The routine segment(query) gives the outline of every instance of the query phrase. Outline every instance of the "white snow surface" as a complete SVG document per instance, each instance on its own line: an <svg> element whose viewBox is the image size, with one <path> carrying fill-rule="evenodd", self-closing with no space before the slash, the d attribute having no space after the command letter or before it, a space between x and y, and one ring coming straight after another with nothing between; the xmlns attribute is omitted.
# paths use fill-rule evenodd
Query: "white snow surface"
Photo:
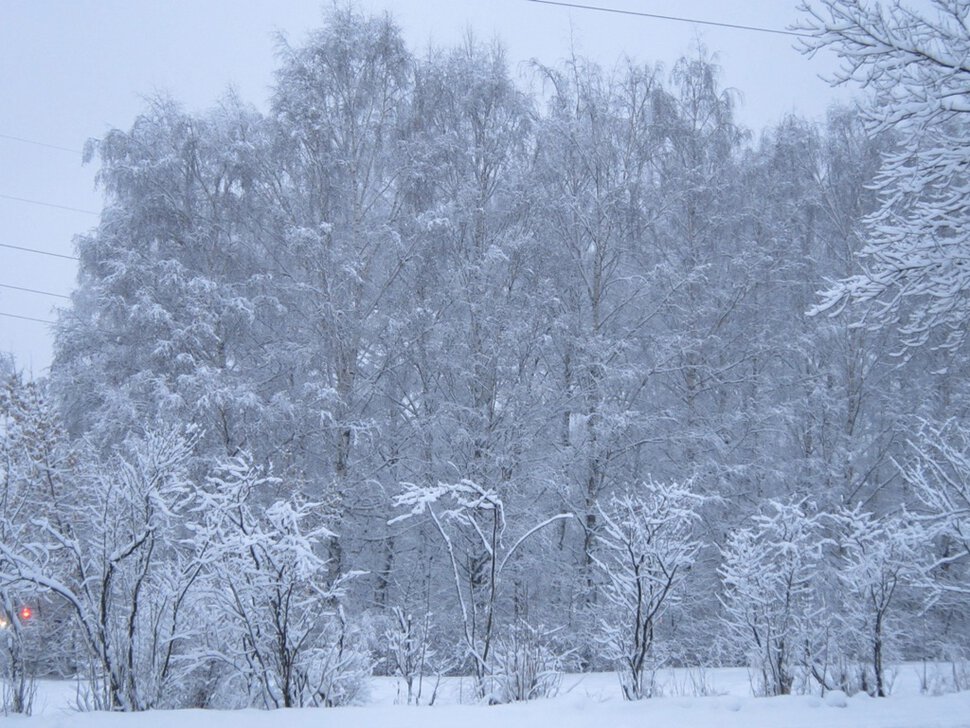
<svg viewBox="0 0 970 728"><path fill-rule="evenodd" d="M224 711L208 710L154 711L143 713L113 713L81 712L71 709L76 693L72 682L41 682L33 716L0 719L16 728L259 728L317 728L327 726L362 728L546 728L809 728L970 728L970 691L934 696L919 694L918 665L901 666L891 698L874 699L862 694L846 698L842 695L752 698L745 669L707 670L703 681L721 694L708 697L685 695L697 675L676 669L657 677L667 695L633 703L622 700L615 674L566 675L559 697L527 703L492 706L459 703L469 699L470 681L444 680L435 707L399 705L398 682L392 678L374 678L369 701L364 705L346 708Z"/></svg>

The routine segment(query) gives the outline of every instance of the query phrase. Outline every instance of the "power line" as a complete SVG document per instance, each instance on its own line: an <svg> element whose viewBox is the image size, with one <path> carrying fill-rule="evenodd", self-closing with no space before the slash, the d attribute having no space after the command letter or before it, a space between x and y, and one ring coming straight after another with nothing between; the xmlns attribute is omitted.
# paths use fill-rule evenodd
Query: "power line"
<svg viewBox="0 0 970 728"><path fill-rule="evenodd" d="M77 261L79 258L74 256L46 251L38 249L15 245L10 244L0 243L0 247L38 254L54 257Z"/></svg>
<svg viewBox="0 0 970 728"><path fill-rule="evenodd" d="M553 0L526 0L530 2L546 5L597 11L622 15L643 17L647 18L704 25L732 29L792 36L806 37L806 34L793 31L729 23L723 22L666 15L614 8Z"/></svg>
<svg viewBox="0 0 970 728"><path fill-rule="evenodd" d="M15 314L8 313L4 312L0 312L0 316L16 319L54 325L56 322L49 320Z"/></svg>
<svg viewBox="0 0 970 728"><path fill-rule="evenodd" d="M42 290L17 286L10 284L0 283L0 288L4 288L14 290L56 297L69 300L70 296Z"/></svg>
<svg viewBox="0 0 970 728"><path fill-rule="evenodd" d="M46 202L2 194L0 194L0 198L25 203L70 211L99 216L99 212Z"/></svg>
<svg viewBox="0 0 970 728"><path fill-rule="evenodd" d="M75 154L82 155L82 151L57 145L16 136L0 133L0 139L4 139L32 145L42 147L58 150Z"/></svg>

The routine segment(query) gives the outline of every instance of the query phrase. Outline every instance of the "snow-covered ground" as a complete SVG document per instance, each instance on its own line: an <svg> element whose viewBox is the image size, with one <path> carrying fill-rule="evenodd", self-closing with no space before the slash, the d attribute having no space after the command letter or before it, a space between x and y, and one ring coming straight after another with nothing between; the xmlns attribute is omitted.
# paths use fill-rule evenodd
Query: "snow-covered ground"
<svg viewBox="0 0 970 728"><path fill-rule="evenodd" d="M861 694L847 699L840 692L821 697L797 696L765 699L751 697L745 669L717 669L700 673L680 670L657 675L666 696L634 703L621 701L616 677L612 674L566 675L560 695L554 699L493 707L459 703L470 698L470 682L456 679L443 680L435 707L398 705L398 685L394 679L374 678L369 703L360 707L274 711L187 711L134 714L79 713L71 709L76 689L71 682L43 682L39 687L34 717L13 719L23 728L166 728L177 724L179 728L318 728L322 725L361 728L439 728L496 726L503 728L625 728L629 726L708 728L970 728L970 692L932 696L920 693L922 666L905 664L898 669L892 698L875 700ZM693 696L699 683L720 694L707 697Z"/></svg>

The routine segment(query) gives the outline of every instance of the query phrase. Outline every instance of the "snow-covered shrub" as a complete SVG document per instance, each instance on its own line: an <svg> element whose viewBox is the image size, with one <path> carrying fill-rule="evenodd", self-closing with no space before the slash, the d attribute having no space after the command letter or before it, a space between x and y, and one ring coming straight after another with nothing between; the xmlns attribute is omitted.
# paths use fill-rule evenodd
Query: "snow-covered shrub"
<svg viewBox="0 0 970 728"><path fill-rule="evenodd" d="M689 697L710 697L724 694L723 690L718 690L715 685L711 674L705 666L693 666L684 668L670 670L670 679L665 683L664 694L668 696Z"/></svg>
<svg viewBox="0 0 970 728"><path fill-rule="evenodd" d="M21 562L36 542L43 542L43 519L57 514L58 496L62 491L65 448L60 447L63 435L58 420L39 385L23 382L18 374L4 372L6 361L0 356L0 543L6 553L0 553L0 682L2 686L2 713L30 714L37 676L56 672L62 666L66 643L64 632L54 620L56 609L47 609L43 631L37 624L36 618L41 594L46 590L35 583L40 574L23 573L17 562ZM45 572L48 576L54 570L48 567Z"/></svg>
<svg viewBox="0 0 970 728"><path fill-rule="evenodd" d="M245 698L248 694L248 690L232 667L223 660L212 654L216 650L207 648L205 640L200 640L196 653L192 656L195 666L182 683L174 689L175 694L170 702L186 709L241 709L249 706Z"/></svg>
<svg viewBox="0 0 970 728"><path fill-rule="evenodd" d="M11 714L31 715L36 689L36 657L40 649L37 631L29 622L29 616L23 620L6 593L0 592L0 683L2 690L0 697L0 709L4 715Z"/></svg>
<svg viewBox="0 0 970 728"><path fill-rule="evenodd" d="M78 670L90 683L85 704L96 709L145 710L166 705L171 686L180 684L192 666L179 657L191 642L195 624L186 618L193 600L189 597L199 574L192 551L184 542L183 524L192 505L194 485L187 474L194 440L175 430L134 435L107 457L89 451L77 465L73 480L74 492L46 517L32 519L15 539L0 541L0 578L4 583L24 584L65 606L72 617L84 656Z"/></svg>
<svg viewBox="0 0 970 728"><path fill-rule="evenodd" d="M965 691L970 690L970 661L966 660L954 659L955 660L935 662L924 661L917 672L921 693L936 696L948 693Z"/></svg>
<svg viewBox="0 0 970 728"><path fill-rule="evenodd" d="M456 483L439 483L431 486L402 482L402 492L395 498L394 505L411 509L389 522L395 523L419 516L427 516L440 537L446 552L459 609L463 652L462 659L469 659L474 675L479 699L488 699L497 619L496 614L504 570L511 557L534 535L556 521L572 518L571 514L558 514L539 522L526 530L509 546L506 539L507 523L504 501L496 490L483 487L472 481L464 479Z"/></svg>
<svg viewBox="0 0 970 728"><path fill-rule="evenodd" d="M332 578L323 551L332 534L322 523L323 509L292 494L280 499L274 496L279 479L263 474L244 453L220 465L197 500L198 522L192 526L197 557L207 577L206 602L210 618L220 623L218 654L242 676L253 703L269 708L317 705L333 706L352 702L360 692L362 677L370 672L370 658L348 625L339 606L346 577Z"/></svg>
<svg viewBox="0 0 970 728"><path fill-rule="evenodd" d="M859 635L846 631L840 631L837 635L837 643L831 647L828 655L821 659L815 658L809 667L811 674L799 672L799 692L811 692L817 685L823 694L833 690L842 692L850 696L860 693L873 694L876 681L871 663L862 652L862 642ZM891 687L894 671L890 668L883 671L883 680L887 690Z"/></svg>
<svg viewBox="0 0 970 728"><path fill-rule="evenodd" d="M825 538L821 519L805 502L787 503L770 501L764 514L754 516L752 525L733 531L722 551L723 561L719 571L725 588L721 599L724 611L723 620L729 637L748 657L755 693L761 695L781 695L791 693L800 674L803 678L816 646L816 623L823 613L818 596L817 583Z"/></svg>
<svg viewBox="0 0 970 728"><path fill-rule="evenodd" d="M330 707L350 705L360 703L365 699L373 665L366 637L357 629L348 624L342 609L338 607L337 613L329 618L316 648L308 656L305 681L303 685L303 691L308 700L303 704Z"/></svg>
<svg viewBox="0 0 970 728"><path fill-rule="evenodd" d="M436 652L430 647L429 634L431 615L427 611L421 619L415 619L413 615L399 607L394 607L391 612L390 621L383 632L386 648L386 659L390 673L400 678L406 686L406 701L408 705L421 703L424 676L428 673Z"/></svg>
<svg viewBox="0 0 970 728"><path fill-rule="evenodd" d="M897 516L877 518L857 508L842 510L833 516L838 536L838 555L836 572L842 598L840 604L840 620L842 624L843 653L856 663L857 684L839 686L851 695L852 687L864 690L872 695L882 697L888 693L886 669L887 658L899 656L894 652L898 634L906 628L897 614L903 590L916 579L920 562L920 542L924 534ZM855 646L854 655L850 646Z"/></svg>
<svg viewBox="0 0 970 728"><path fill-rule="evenodd" d="M495 651L495 660L492 679L493 687L491 695L494 702L502 703L526 701L542 698L554 697L560 688L563 671L563 657L556 652L548 639L552 633L521 622L508 630L507 634L497 641Z"/></svg>
<svg viewBox="0 0 970 728"><path fill-rule="evenodd" d="M700 546L694 532L703 498L692 491L688 484L660 483L651 480L643 483L633 492L613 497L605 508L599 509L603 525L598 541L599 548L596 561L605 579L603 593L609 605L600 622L605 656L616 663L624 698L637 701L652 694L651 683L643 681L647 671L661 666L655 648L656 630L663 615L679 597L679 588L693 563Z"/></svg>

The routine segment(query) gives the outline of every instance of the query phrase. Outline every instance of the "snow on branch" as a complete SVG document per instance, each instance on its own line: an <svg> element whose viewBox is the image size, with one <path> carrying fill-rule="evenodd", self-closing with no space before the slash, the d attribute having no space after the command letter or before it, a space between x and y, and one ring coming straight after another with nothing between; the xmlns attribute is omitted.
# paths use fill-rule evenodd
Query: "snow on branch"
<svg viewBox="0 0 970 728"><path fill-rule="evenodd" d="M860 304L859 324L870 327L897 328L907 349L931 344L953 350L965 344L970 313L970 212L964 202L970 192L970 117L970 27L967 23L969 0L933 0L929 10L921 13L898 2L889 5L852 0L823 0L803 4L804 19L799 28L812 36L803 43L807 54L831 48L844 62L833 83L857 82L875 94L864 110L872 132L890 132L898 137L898 149L886 157L873 185L879 192L881 207L864 221L868 241L859 255L861 272L832 283L809 313L837 315L850 305Z"/></svg>

